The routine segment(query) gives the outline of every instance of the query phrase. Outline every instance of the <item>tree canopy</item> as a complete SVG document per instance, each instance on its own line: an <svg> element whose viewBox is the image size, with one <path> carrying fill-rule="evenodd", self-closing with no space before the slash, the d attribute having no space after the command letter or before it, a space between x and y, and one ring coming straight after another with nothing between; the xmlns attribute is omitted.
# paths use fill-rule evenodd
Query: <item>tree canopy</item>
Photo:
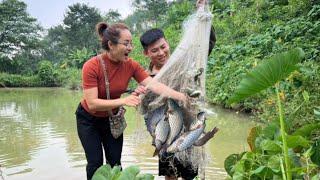
<svg viewBox="0 0 320 180"><path fill-rule="evenodd" d="M98 22L102 21L102 17L98 9L84 4L76 3L76 4L69 6L64 18L63 23L63 31L66 44L70 49L80 49L84 47L90 49L97 49L98 47L97 41L97 37L95 33L95 26Z"/></svg>
<svg viewBox="0 0 320 180"><path fill-rule="evenodd" d="M108 24L117 23L115 22L120 22L121 20L121 14L117 11L119 10L111 10L113 9L109 10L106 14L104 19L106 23L107 22Z"/></svg>
<svg viewBox="0 0 320 180"><path fill-rule="evenodd" d="M11 70L11 68L7 69L5 65L11 66L14 62L11 61L17 56L27 51L30 55L34 55L40 52L38 50L41 34L42 28L37 24L37 20L29 15L27 12L27 5L23 2L16 0L5 0L0 3L0 62L2 65L0 71L5 70Z"/></svg>

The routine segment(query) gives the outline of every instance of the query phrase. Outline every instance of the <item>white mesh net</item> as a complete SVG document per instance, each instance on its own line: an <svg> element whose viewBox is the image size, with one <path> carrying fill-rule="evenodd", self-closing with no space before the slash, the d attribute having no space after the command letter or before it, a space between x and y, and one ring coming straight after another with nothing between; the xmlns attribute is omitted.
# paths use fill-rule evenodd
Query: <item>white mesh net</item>
<svg viewBox="0 0 320 180"><path fill-rule="evenodd" d="M161 69L158 74L154 77L153 81L147 85L147 88L152 86L155 81L158 81L180 92L187 93L190 89L193 91L200 91L201 95L195 99L192 100L196 102L189 108L191 115L195 116L200 110L198 105L203 106L205 94L205 72L207 64L209 45L209 40L211 25L211 21L212 15L209 10L207 5L204 6L199 7L196 12L187 18L183 25L183 35L178 45L165 65ZM191 147L184 151L173 154L177 158L182 162L187 162L195 168L203 168L207 160L203 147ZM162 96L159 96L149 93L143 99L141 110L143 114L153 111L166 103L166 99Z"/></svg>
<svg viewBox="0 0 320 180"><path fill-rule="evenodd" d="M154 78L153 82L149 83L146 87L151 87L154 81L158 81L178 91L182 92L186 92L187 89L197 89L201 91L201 100L204 100L205 94L205 71L207 63L209 44L209 40L211 24L211 19L212 15L206 6L201 8L200 8L185 21L183 27L183 35L181 40L177 47L172 54L169 59L167 63L163 66L159 72ZM145 108L152 110L163 105L163 97L160 96ZM197 74L201 74L198 77ZM197 78L195 81L195 76Z"/></svg>

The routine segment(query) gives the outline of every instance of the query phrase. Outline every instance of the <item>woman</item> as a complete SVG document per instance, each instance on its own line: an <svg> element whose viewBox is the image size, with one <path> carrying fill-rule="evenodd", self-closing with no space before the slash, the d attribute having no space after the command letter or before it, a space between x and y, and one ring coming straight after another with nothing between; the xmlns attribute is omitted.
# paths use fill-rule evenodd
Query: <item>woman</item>
<svg viewBox="0 0 320 180"><path fill-rule="evenodd" d="M106 100L106 90L104 78L104 73L99 62L98 56L92 58L84 64L82 71L83 98L76 112L78 134L86 155L87 161L87 179L91 179L96 169L103 165L103 148L105 153L105 157L107 161L112 167L116 165L121 165L121 155L123 143L123 135L116 139L111 135L107 111L112 110L115 114L120 106L137 106L141 101L137 95L146 92L146 88L141 87L137 89L135 93L123 98L119 97L126 91L129 81L133 77L140 85L145 86L153 80L138 63L128 57L133 48L132 43L132 36L127 26L121 23L117 23L109 26L105 23L99 23L96 28L101 40L101 44L104 51L100 56L105 63L109 83L110 99ZM187 98L184 94L177 92L158 82L154 82L149 89L155 93L181 101L185 103Z"/></svg>

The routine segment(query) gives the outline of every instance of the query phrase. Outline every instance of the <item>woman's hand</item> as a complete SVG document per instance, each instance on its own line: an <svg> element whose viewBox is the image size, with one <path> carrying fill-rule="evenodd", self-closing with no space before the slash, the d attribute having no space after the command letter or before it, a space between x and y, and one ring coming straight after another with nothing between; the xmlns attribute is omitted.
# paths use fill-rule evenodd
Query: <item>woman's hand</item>
<svg viewBox="0 0 320 180"><path fill-rule="evenodd" d="M180 101L181 101L183 106L185 107L189 107L190 103L190 100L188 96L182 93L181 92L181 96L179 97L181 97Z"/></svg>
<svg viewBox="0 0 320 180"><path fill-rule="evenodd" d="M146 94L147 90L147 88L145 86L141 85L139 85L134 91L132 94L133 95L138 96L142 94Z"/></svg>
<svg viewBox="0 0 320 180"><path fill-rule="evenodd" d="M178 92L177 97L176 95L176 99L180 101L181 103L186 104L188 100L186 95L182 93Z"/></svg>
<svg viewBox="0 0 320 180"><path fill-rule="evenodd" d="M134 107L140 104L141 103L141 99L137 96L132 94L133 95L130 95L122 99L124 107L125 106L129 106Z"/></svg>

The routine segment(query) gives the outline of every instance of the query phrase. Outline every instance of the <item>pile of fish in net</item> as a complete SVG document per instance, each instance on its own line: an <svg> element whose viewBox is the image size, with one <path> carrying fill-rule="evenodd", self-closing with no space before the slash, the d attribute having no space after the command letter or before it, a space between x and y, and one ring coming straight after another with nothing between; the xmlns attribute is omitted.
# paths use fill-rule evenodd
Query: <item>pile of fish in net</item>
<svg viewBox="0 0 320 180"><path fill-rule="evenodd" d="M197 148L203 146L217 132L218 128L212 128L209 132L205 132L206 113L204 109L205 97L205 72L207 63L209 44L209 39L212 15L209 10L207 5L201 7L184 22L183 35L177 47L170 57L168 61L154 78L152 82L147 85L147 87L152 86L154 81L158 81L180 92L184 93L190 97L190 103L187 105L183 105L169 98L170 99L150 93L144 95L140 109L145 118L147 129L153 139L152 143L155 147L155 151L154 155L165 152L173 154L180 162L191 162L195 169L201 165L204 166L205 158L205 153L203 148Z"/></svg>
<svg viewBox="0 0 320 180"><path fill-rule="evenodd" d="M184 151L193 146L201 146L205 144L208 140L212 138L218 129L215 127L210 131L206 133L204 132L205 128L206 113L204 111L200 111L195 117L183 108L179 106L179 104L172 99L169 98L166 105L162 106L147 114L145 118L147 129L153 139L152 143L156 149L154 155L158 154L161 150L165 151L169 153L174 153Z"/></svg>

